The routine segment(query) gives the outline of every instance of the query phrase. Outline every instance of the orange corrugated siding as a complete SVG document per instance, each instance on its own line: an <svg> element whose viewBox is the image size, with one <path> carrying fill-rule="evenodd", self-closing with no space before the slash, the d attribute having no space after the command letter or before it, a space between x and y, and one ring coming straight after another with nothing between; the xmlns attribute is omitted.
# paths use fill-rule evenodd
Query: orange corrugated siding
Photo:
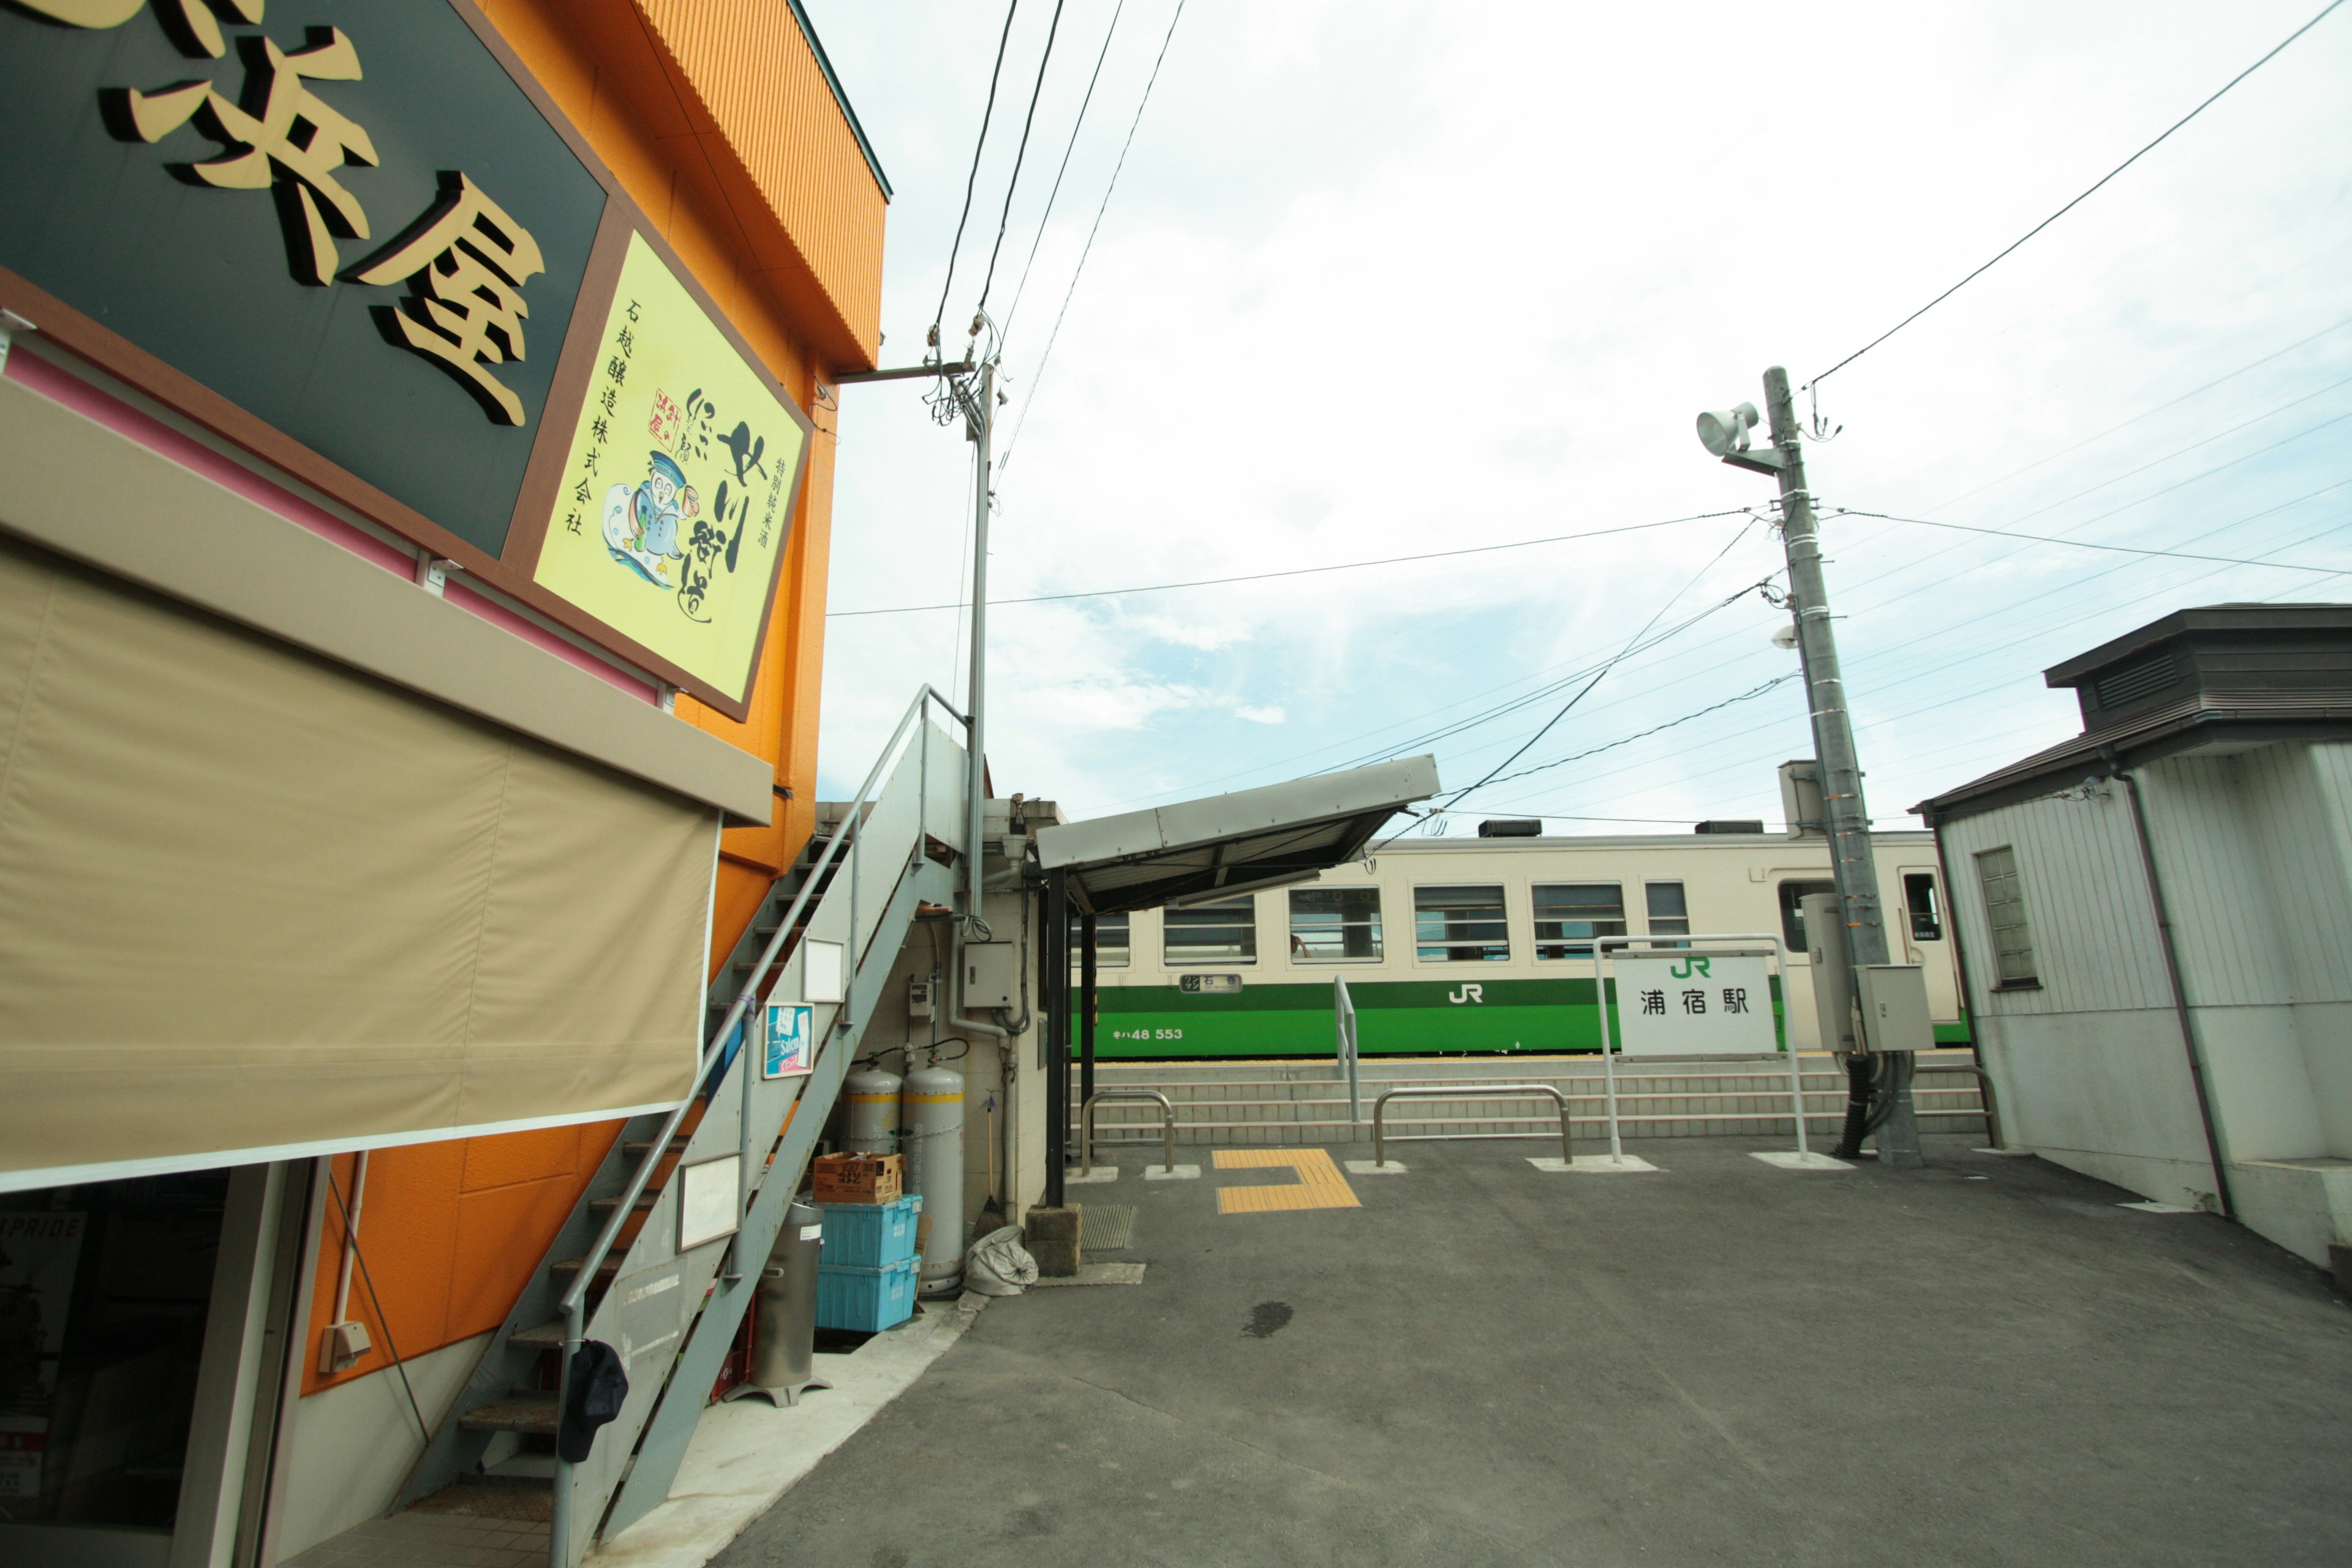
<svg viewBox="0 0 2352 1568"><path fill-rule="evenodd" d="M742 931L764 890L812 830L834 461L834 412L816 400L817 380L875 363L885 200L785 0L478 0L492 25L818 426L747 721L738 724L681 696L679 716L774 763L777 782L793 792L769 826L726 832L713 921L714 964ZM304 1393L384 1368L389 1342L411 1358L497 1326L611 1145L618 1122L380 1150L373 1154L360 1235L387 1324L356 1280L351 1315L367 1323L378 1349L340 1378L320 1377L315 1357L331 1304L343 1234L331 1214L320 1241ZM333 1168L348 1193L355 1161L341 1156Z"/></svg>
<svg viewBox="0 0 2352 1568"><path fill-rule="evenodd" d="M781 234L870 356L877 343L885 197L786 0L635 0L698 112L698 130L714 142L713 162L739 165L765 207L781 223ZM763 256L771 268L789 267L785 258Z"/></svg>

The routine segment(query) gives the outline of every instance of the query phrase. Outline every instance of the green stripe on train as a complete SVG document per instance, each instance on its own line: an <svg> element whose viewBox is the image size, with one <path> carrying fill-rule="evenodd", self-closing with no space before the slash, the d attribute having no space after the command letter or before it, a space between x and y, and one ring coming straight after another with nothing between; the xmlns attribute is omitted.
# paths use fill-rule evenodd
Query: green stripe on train
<svg viewBox="0 0 2352 1568"><path fill-rule="evenodd" d="M1587 979L1466 982L1365 982L1349 984L1364 1055L1483 1054L1596 1052L1601 1048L1594 982ZM1098 989L1097 1058L1328 1057L1335 1049L1332 990L1327 984L1257 985L1229 995L1188 994L1172 986L1108 986ZM1936 1026L1937 1043L1966 1045L1969 1034L1965 1020ZM1772 986L1776 1021L1780 1012L1778 979Z"/></svg>

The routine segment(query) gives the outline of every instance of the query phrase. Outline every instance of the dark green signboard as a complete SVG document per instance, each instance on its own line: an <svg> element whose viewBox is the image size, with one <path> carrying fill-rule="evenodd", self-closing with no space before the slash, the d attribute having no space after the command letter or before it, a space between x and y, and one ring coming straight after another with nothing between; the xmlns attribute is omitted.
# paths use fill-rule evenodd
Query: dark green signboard
<svg viewBox="0 0 2352 1568"><path fill-rule="evenodd" d="M502 553L608 192L448 0L276 0L265 12L257 0L0 0L0 266L494 558Z"/></svg>

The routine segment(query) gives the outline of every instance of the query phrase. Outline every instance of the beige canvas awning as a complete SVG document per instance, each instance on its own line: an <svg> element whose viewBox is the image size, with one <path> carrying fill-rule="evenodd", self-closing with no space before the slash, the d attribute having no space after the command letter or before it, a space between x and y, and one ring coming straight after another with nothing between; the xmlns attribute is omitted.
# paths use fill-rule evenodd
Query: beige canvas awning
<svg viewBox="0 0 2352 1568"><path fill-rule="evenodd" d="M690 1090L698 1043L719 810L35 548L0 537L0 1188L613 1116L677 1100Z"/></svg>

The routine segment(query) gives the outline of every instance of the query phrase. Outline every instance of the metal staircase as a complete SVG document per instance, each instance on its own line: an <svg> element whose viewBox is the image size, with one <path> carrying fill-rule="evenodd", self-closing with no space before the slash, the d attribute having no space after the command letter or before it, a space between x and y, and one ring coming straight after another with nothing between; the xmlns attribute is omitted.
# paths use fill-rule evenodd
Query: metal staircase
<svg viewBox="0 0 2352 1568"><path fill-rule="evenodd" d="M816 837L775 886L710 984L711 1033L689 1099L667 1115L633 1118L595 1174L402 1492L404 1505L457 1482L551 1488L551 1568L573 1568L599 1536L616 1532L662 1502L753 1297L757 1280L881 992L920 907L950 905L965 829L963 748L928 717L934 702L961 726L954 709L927 686L911 704L855 799L821 811ZM844 1001L814 1004L813 1071L769 1079L761 1074L764 999L801 1000L810 942L841 944ZM630 1387L620 1415L600 1431L586 1460L568 1465L553 1453L564 1382L581 1343L608 1343L622 1358ZM735 1187L733 1235L680 1249L681 1168L712 1165L705 1180Z"/></svg>

